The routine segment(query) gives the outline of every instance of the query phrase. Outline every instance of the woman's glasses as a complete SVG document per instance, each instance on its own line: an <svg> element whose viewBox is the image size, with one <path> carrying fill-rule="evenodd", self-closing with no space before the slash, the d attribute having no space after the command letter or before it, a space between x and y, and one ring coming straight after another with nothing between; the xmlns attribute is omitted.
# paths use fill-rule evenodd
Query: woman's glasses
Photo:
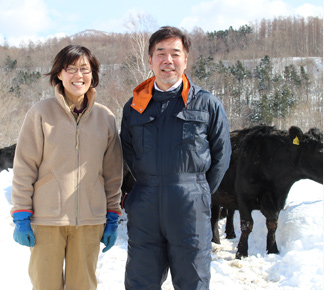
<svg viewBox="0 0 324 290"><path fill-rule="evenodd" d="M70 74L74 74L78 72L78 69L81 73L82 74L87 74L91 73L92 69L91 71L91 68L85 67L79 68L73 67L69 67L67 68L63 68L66 72Z"/></svg>

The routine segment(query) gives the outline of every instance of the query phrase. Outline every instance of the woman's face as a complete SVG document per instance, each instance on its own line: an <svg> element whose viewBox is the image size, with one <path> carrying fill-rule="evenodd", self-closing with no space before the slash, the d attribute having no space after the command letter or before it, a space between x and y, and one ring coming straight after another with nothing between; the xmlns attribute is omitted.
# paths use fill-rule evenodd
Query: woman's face
<svg viewBox="0 0 324 290"><path fill-rule="evenodd" d="M91 86L92 76L90 63L86 57L81 57L73 64L68 65L67 67L62 69L58 76L58 77L62 82L64 89L65 93L65 97L72 101L77 100L84 97L84 96ZM73 73L73 69L77 69L77 71ZM90 70L89 74L87 72Z"/></svg>

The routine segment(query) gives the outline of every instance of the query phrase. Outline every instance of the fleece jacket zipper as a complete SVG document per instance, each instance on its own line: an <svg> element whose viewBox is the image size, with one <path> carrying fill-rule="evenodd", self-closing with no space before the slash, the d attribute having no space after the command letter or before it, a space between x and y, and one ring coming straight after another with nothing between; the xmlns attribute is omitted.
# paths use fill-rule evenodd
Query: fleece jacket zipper
<svg viewBox="0 0 324 290"><path fill-rule="evenodd" d="M77 159L76 164L76 171L77 169L76 178L76 217L75 215L76 221L76 227L78 227L78 203L79 185L79 142L80 142L79 138L80 132L79 126L77 123L76 132L76 148L75 146Z"/></svg>

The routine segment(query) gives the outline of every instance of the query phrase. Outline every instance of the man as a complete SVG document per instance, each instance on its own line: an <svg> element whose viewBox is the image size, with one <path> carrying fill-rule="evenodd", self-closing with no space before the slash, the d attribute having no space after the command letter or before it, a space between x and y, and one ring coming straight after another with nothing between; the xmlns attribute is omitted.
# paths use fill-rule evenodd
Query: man
<svg viewBox="0 0 324 290"><path fill-rule="evenodd" d="M209 289L211 254L211 193L215 192L228 168L231 150L227 118L220 102L216 97L198 87L184 74L187 64L190 43L190 39L175 27L162 27L151 36L149 43L149 64L154 73L154 77L150 78L135 88L133 96L124 106L121 134L121 138L124 157L136 181L133 189L124 202L125 209L128 215L128 255L125 278L125 286L127 290L160 289L167 276L168 269L170 268L174 289Z"/></svg>

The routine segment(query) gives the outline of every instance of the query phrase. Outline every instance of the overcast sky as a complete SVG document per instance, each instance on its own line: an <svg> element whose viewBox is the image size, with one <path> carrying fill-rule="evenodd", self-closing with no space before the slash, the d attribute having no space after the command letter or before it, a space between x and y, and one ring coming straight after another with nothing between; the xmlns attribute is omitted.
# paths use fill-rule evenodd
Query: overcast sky
<svg viewBox="0 0 324 290"><path fill-rule="evenodd" d="M18 45L23 41L28 42L28 40L37 41L55 35L72 35L87 29L94 29L109 32L126 32L125 24L130 15L136 15L145 13L152 16L158 26L171 25L191 31L195 27L199 27L206 31L210 31L227 29L231 26L236 29L243 25L252 23L256 20L265 19L282 16L316 16L323 17L323 0L317 0L203 0L190 0L182 1L166 0L162 1L144 0L121 0L117 1L101 0L80 0L76 1L68 0L18 0L12 1L0 0L0 44L3 44L5 39L10 45Z"/></svg>

